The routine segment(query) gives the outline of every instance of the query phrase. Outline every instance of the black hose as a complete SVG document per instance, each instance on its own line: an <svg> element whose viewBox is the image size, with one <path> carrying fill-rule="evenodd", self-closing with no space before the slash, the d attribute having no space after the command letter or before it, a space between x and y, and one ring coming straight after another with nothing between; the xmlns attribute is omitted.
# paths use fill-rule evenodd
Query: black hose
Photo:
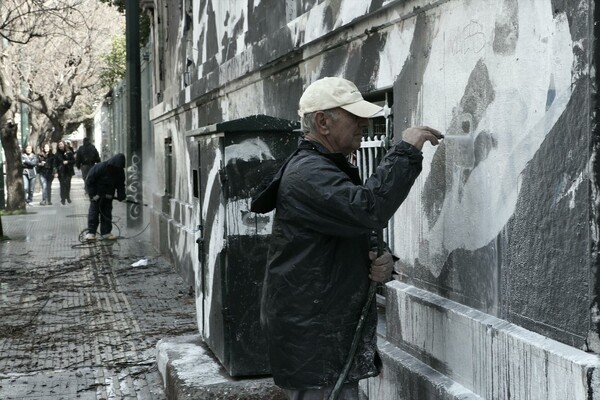
<svg viewBox="0 0 600 400"><path fill-rule="evenodd" d="M371 281L368 292L365 304L363 306L359 320L357 324L350 349L344 366L327 400L337 400L342 387L352 364L359 342L362 337L362 333L364 329L365 322L368 316L372 302L376 295L377 285L377 281ZM377 232L377 253L378 257L382 255L384 251L383 233L381 230Z"/></svg>

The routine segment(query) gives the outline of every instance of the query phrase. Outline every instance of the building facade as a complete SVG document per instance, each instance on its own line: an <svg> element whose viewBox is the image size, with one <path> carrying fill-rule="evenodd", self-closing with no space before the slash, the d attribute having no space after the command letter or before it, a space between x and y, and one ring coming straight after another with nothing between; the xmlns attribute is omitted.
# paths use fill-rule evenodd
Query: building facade
<svg viewBox="0 0 600 400"><path fill-rule="evenodd" d="M237 159L269 160L276 158L265 141L256 140L211 154L202 179L198 136L220 138L219 124L259 115L296 122L298 100L306 85L324 76L338 76L353 80L368 99L385 106L385 135L398 137L407 126L428 125L441 130L447 138L437 147L424 147L424 168L408 198L390 223L386 236L398 260L399 279L385 287L386 328L380 345L386 373L362 386L372 399L468 398L569 399L600 398L598 367L599 340L598 213L598 148L596 75L598 14L593 0L228 0L158 0L142 2L153 19L151 136L144 168L144 187L152 206L150 216L156 247L171 257L197 295L199 328L208 337L208 322L215 317L206 292L215 289L217 255L225 248L223 225L242 218L252 218L252 235L268 234L268 220L258 230L256 217L247 217L249 198L241 196L228 203L211 202L221 169ZM198 256L200 246L208 249L204 258Z"/></svg>

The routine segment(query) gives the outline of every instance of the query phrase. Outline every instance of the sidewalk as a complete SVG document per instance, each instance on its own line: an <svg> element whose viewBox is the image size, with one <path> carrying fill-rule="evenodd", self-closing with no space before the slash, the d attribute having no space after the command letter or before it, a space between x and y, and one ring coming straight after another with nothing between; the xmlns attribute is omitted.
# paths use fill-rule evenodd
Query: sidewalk
<svg viewBox="0 0 600 400"><path fill-rule="evenodd" d="M0 399L166 399L156 363L156 344L161 338L197 334L194 299L174 269L152 249L148 230L136 236L146 225L130 230L126 229L125 204L114 202L114 219L121 231L113 228L113 233L125 237L112 243L102 242L80 246L78 235L86 226L88 201L85 196L80 175L75 175L72 184L72 203L61 207L57 179L53 183L53 206L39 206L40 194L34 196L34 206L28 207L26 215L2 217L4 232L11 240L0 242ZM148 259L148 265L136 267L130 265L142 259Z"/></svg>

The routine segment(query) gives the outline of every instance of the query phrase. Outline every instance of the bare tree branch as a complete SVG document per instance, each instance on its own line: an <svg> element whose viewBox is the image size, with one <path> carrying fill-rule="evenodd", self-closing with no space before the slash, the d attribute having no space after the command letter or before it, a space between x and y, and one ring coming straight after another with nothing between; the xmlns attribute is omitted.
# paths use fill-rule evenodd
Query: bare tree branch
<svg viewBox="0 0 600 400"><path fill-rule="evenodd" d="M52 132L52 140L56 140L76 129L82 123L91 119L98 104L106 91L100 84L100 73L103 66L103 55L109 52L113 36L123 33L125 19L118 11L96 0L0 0L0 43L9 42L8 46L0 46L0 131L5 152L19 155L19 144L14 123L14 114L17 103L27 104L30 109L31 132L30 139L38 137L43 139ZM21 175L6 178L10 193L17 193L18 179ZM18 169L18 157L7 158L7 169ZM23 198L10 202L15 207L22 202Z"/></svg>

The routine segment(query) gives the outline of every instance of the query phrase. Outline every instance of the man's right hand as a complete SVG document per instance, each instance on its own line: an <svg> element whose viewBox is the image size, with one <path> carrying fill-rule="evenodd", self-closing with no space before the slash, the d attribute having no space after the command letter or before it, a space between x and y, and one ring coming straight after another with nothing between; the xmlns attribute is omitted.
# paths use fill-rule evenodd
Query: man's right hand
<svg viewBox="0 0 600 400"><path fill-rule="evenodd" d="M94 201L98 201L100 198L100 196L98 195L96 195L92 197L93 202Z"/></svg>
<svg viewBox="0 0 600 400"><path fill-rule="evenodd" d="M426 126L409 127L403 132L402 136L402 140L412 145L418 149L418 150L422 150L424 143L428 141L434 146L439 144L439 140L444 137L441 132L433 128Z"/></svg>

